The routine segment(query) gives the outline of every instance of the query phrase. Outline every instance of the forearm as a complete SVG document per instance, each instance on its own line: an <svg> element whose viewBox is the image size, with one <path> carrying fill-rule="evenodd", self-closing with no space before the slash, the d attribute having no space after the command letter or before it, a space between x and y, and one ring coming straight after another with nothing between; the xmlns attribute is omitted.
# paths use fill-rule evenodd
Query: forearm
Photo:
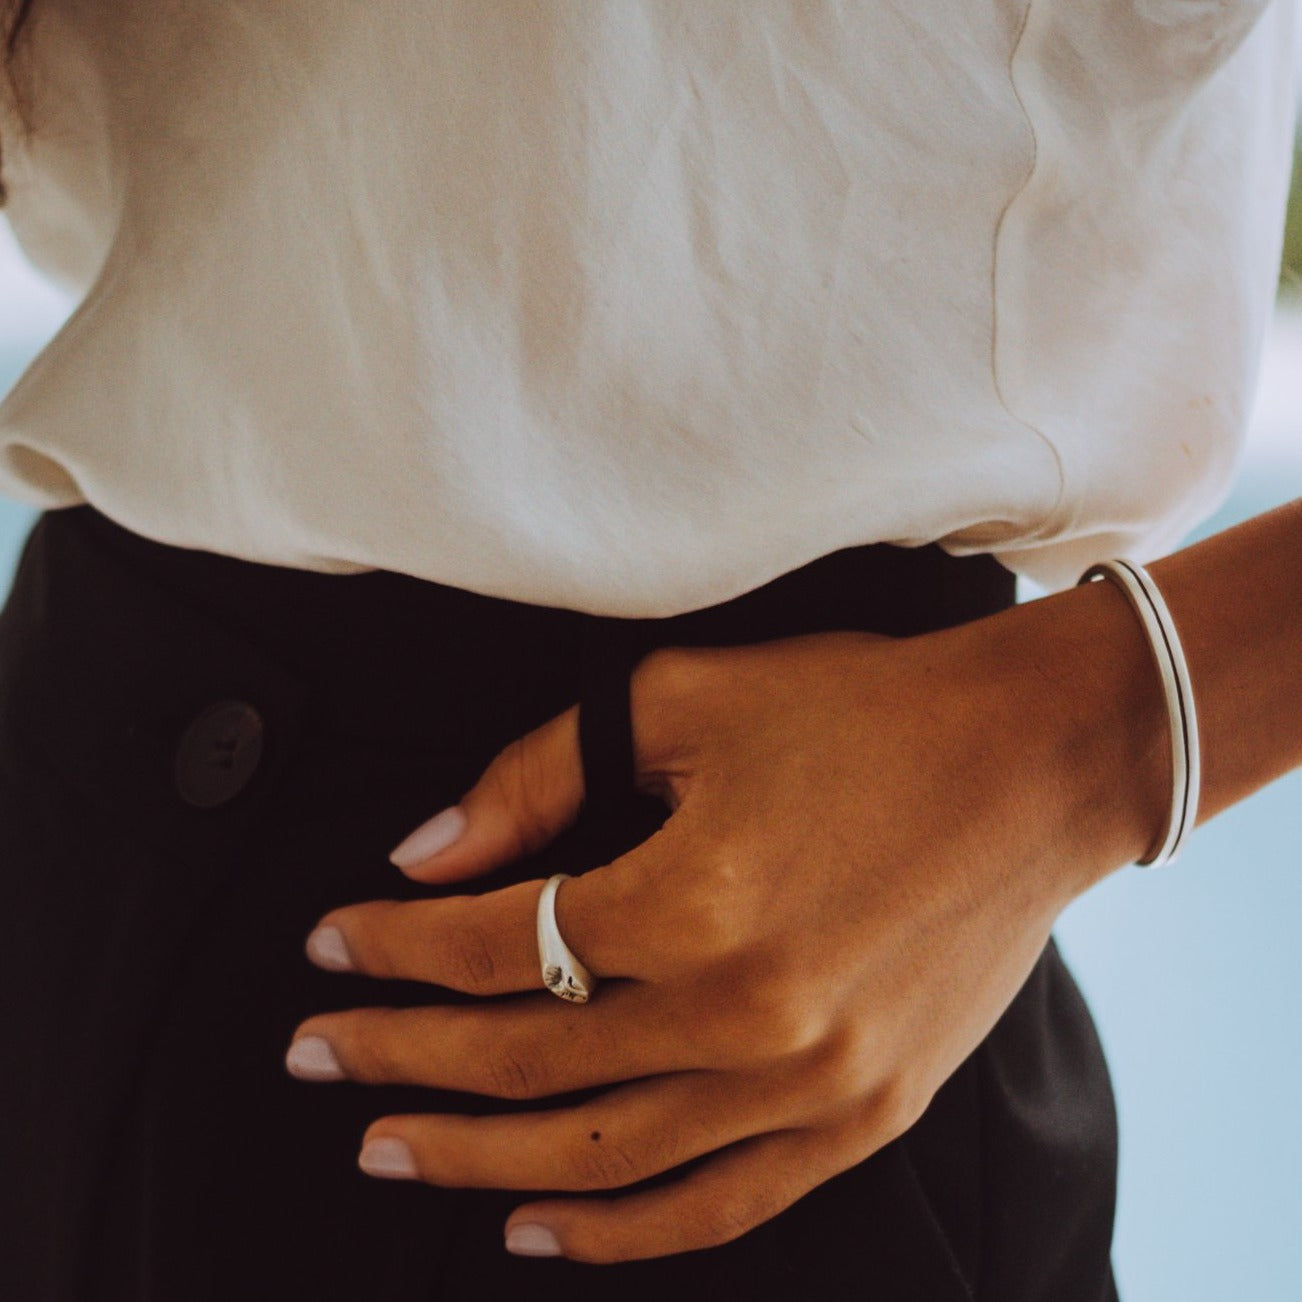
<svg viewBox="0 0 1302 1302"><path fill-rule="evenodd" d="M996 618L1004 625L998 638L978 637L974 625L966 633L996 698L1017 703L1008 724L1044 779L1043 804L1064 822L1077 853L1065 856L1066 894L1075 895L1109 872L1144 855L1160 837L1172 795L1169 727L1156 667L1139 622L1115 584L1100 582L1027 604ZM1194 689L1203 766L1200 822L1302 763L1302 500L1237 526L1149 566L1181 634Z"/></svg>

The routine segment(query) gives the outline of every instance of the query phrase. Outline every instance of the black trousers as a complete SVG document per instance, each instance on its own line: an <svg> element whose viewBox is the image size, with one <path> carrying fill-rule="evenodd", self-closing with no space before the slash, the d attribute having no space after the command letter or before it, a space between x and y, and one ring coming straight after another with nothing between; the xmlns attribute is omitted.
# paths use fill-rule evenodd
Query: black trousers
<svg viewBox="0 0 1302 1302"><path fill-rule="evenodd" d="M42 515L28 540L0 626L0 1039L0 1297L7 1302L214 1302L233 1298L397 1302L471 1298L737 1297L1008 1302L1102 1302L1115 1296L1109 1265L1117 1134L1108 1077L1087 1008L1052 944L1006 1015L907 1135L814 1191L776 1219L722 1248L609 1268L508 1257L501 1247L502 1220L525 1195L369 1180L354 1165L367 1122L386 1112L515 1106L403 1088L302 1084L285 1074L282 1057L297 1022L324 1009L456 998L433 988L323 973L303 959L302 942L319 914L347 902L418 894L387 862L387 851L414 825L460 796L501 745L578 700L602 672L657 644L738 644L810 631L857 628L903 636L977 617L1011 602L1012 578L989 558L954 560L935 548L862 547L831 554L729 603L665 620L619 620L489 598L384 572L333 577L154 544L79 506ZM645 797L594 805L552 846L484 882L485 887L604 863L649 835L667 815L660 802Z"/></svg>

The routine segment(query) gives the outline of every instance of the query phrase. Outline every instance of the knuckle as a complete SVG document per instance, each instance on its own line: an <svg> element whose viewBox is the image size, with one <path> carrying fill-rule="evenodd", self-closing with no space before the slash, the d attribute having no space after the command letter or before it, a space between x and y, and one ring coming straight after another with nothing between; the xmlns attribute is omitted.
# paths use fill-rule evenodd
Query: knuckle
<svg viewBox="0 0 1302 1302"><path fill-rule="evenodd" d="M496 974L496 967L487 933L478 924L464 924L455 928L449 938L449 952L453 960L457 988L472 992L491 986Z"/></svg>
<svg viewBox="0 0 1302 1302"><path fill-rule="evenodd" d="M512 1046L498 1046L485 1062L486 1083L490 1093L497 1097L518 1101L536 1098L549 1093L547 1073L539 1058L522 1052Z"/></svg>
<svg viewBox="0 0 1302 1302"><path fill-rule="evenodd" d="M688 960L711 965L736 956L743 951L745 931L744 921L736 907L738 892L734 889L739 875L725 856L715 854L713 863L700 865L697 876L679 886L677 899L665 920L673 935L675 948Z"/></svg>
<svg viewBox="0 0 1302 1302"><path fill-rule="evenodd" d="M698 1231L704 1244L710 1246L720 1245L738 1238L756 1226L762 1218L750 1204L740 1198L721 1198L699 1209L698 1216Z"/></svg>
<svg viewBox="0 0 1302 1302"><path fill-rule="evenodd" d="M876 1096L871 1110L872 1128L879 1145L885 1145L909 1131L927 1108L929 1097L904 1078L894 1078L881 1087Z"/></svg>
<svg viewBox="0 0 1302 1302"><path fill-rule="evenodd" d="M823 1105L861 1105L873 1082L873 1057L865 1036L851 1031L843 1031L817 1045L809 1055L806 1067L807 1078L815 1095Z"/></svg>
<svg viewBox="0 0 1302 1302"><path fill-rule="evenodd" d="M806 1054L817 1046L823 1034L823 1018L818 1012L811 994L798 984L772 972L761 972L742 983L739 1013L740 1027L749 1043L767 1059L782 1059Z"/></svg>
<svg viewBox="0 0 1302 1302"><path fill-rule="evenodd" d="M593 1131L592 1136L585 1134L579 1142L581 1146L573 1157L572 1168L575 1190L605 1190L619 1188L642 1179L642 1168L632 1154L622 1145Z"/></svg>

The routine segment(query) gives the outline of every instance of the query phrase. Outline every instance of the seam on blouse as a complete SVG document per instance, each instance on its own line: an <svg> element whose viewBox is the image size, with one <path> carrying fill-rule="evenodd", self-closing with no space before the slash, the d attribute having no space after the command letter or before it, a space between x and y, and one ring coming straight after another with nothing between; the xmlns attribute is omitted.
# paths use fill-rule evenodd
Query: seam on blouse
<svg viewBox="0 0 1302 1302"><path fill-rule="evenodd" d="M1045 431L1016 413L1009 403L1002 383L998 361L1000 333L999 289L1000 277L1000 253L1005 225L1013 208L1031 187L1040 163L1040 141L1016 74L1017 64L1025 43L1033 10L1037 10L1037 0L1028 0L1009 58L1008 67L1009 82L1031 140L1031 159L1024 177L999 214L994 231L991 267L991 375L997 398L1002 408L1011 419L1036 436L1051 454L1056 470L1058 482L1055 500L1033 531L1023 535L1021 543L1042 539L1052 531L1066 496L1066 479L1060 451Z"/></svg>

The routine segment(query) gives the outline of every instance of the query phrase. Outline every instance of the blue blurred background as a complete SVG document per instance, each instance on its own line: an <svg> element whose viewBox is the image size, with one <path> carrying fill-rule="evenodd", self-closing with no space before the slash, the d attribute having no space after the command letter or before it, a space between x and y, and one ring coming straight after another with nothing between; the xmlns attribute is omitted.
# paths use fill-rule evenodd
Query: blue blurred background
<svg viewBox="0 0 1302 1302"><path fill-rule="evenodd" d="M1302 915L1302 779L1300 771L1205 825L1178 864L1166 870L1123 870L1071 908L1060 924L1059 939L1093 1006L1112 1064L1122 1127L1121 1191L1115 1253L1124 1302L1298 1302L1302 1295L1302 957L1296 938ZM1265 358L1257 410L1247 454L1226 505L1199 533L1209 533L1302 493L1302 196L1298 168L1279 308ZM0 395L59 325L70 304L25 267L6 226L0 221ZM18 549L33 517L28 509L0 501L0 594L6 591Z"/></svg>

